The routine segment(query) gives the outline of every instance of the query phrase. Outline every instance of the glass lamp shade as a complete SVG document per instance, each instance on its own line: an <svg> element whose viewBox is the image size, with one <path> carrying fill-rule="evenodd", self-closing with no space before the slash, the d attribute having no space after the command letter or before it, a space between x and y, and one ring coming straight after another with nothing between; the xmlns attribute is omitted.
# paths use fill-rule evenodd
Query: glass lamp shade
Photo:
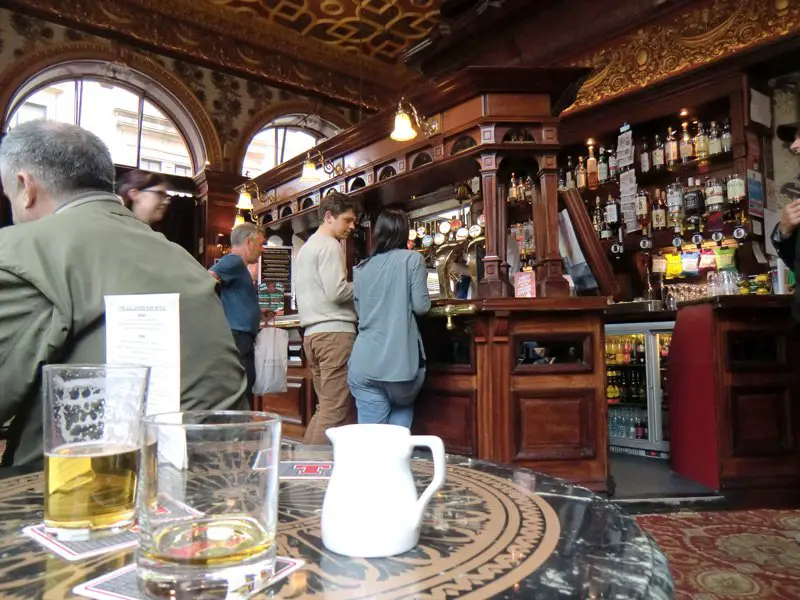
<svg viewBox="0 0 800 600"><path fill-rule="evenodd" d="M239 210L253 210L252 198L250 193L243 189L240 193L236 207Z"/></svg>
<svg viewBox="0 0 800 600"><path fill-rule="evenodd" d="M243 215L242 215L238 213L237 214L234 221L233 228L245 223L245 219Z"/></svg>
<svg viewBox="0 0 800 600"><path fill-rule="evenodd" d="M413 139L417 136L417 132L413 127L408 113L401 109L396 112L394 129L390 135L391 139L398 141L408 141Z"/></svg>
<svg viewBox="0 0 800 600"><path fill-rule="evenodd" d="M303 164L300 181L308 183L314 183L319 181L319 176L318 176L314 162L309 159Z"/></svg>

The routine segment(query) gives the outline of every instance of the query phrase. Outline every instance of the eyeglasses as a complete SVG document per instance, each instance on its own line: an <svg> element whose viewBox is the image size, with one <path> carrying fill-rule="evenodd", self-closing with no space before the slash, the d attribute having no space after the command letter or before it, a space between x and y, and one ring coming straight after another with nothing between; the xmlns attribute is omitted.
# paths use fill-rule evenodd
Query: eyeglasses
<svg viewBox="0 0 800 600"><path fill-rule="evenodd" d="M171 199L168 192L163 190L155 190L151 188L146 188L139 191L145 192L149 192L157 195L163 201Z"/></svg>

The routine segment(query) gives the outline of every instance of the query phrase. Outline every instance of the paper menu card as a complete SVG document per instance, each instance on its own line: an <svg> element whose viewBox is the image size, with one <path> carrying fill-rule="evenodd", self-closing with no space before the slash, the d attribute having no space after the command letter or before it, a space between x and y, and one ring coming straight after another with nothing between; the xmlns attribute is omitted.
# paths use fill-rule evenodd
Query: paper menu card
<svg viewBox="0 0 800 600"><path fill-rule="evenodd" d="M147 415L180 411L180 325L179 294L142 294L138 295L105 295L106 321L106 364L142 365L151 367L150 383L146 411Z"/></svg>

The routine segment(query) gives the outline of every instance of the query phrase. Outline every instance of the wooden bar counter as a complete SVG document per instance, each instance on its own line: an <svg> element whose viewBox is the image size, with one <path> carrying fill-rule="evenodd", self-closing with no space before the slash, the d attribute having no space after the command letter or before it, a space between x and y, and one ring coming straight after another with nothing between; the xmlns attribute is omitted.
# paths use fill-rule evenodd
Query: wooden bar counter
<svg viewBox="0 0 800 600"><path fill-rule="evenodd" d="M419 320L428 359L426 382L415 404L414 433L437 435L443 439L448 452L529 468L572 480L599 492L606 489L607 470L606 399L604 394L603 319L606 299L591 297L564 299L487 298L470 301L437 302L429 315ZM259 407L283 415L286 436L301 439L314 404L312 379L307 369L296 362L289 370L289 392L259 398ZM294 328L298 321L288 317L280 325Z"/></svg>
<svg viewBox="0 0 800 600"><path fill-rule="evenodd" d="M679 309L669 356L669 372L671 413L672 465L674 472L715 489L726 491L726 496L763 500L773 496L788 500L800 498L800 399L798 385L800 375L796 329L791 314L791 296L722 296L683 304Z"/></svg>

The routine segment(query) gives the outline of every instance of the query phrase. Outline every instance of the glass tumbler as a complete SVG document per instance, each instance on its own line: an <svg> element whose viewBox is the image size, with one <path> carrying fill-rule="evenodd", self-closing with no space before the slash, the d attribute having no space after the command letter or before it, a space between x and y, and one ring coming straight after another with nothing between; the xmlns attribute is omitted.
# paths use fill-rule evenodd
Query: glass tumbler
<svg viewBox="0 0 800 600"><path fill-rule="evenodd" d="M139 502L140 543L137 554L139 587L148 598L193 598L244 599L265 587L275 572L281 422L277 415L262 412L230 411L189 411L148 416L144 420L142 484Z"/></svg>
<svg viewBox="0 0 800 600"><path fill-rule="evenodd" d="M133 523L139 474L142 419L144 414L151 367L139 366L90 365L48 365L43 367L44 491L44 522L47 531L64 540L85 540L95 535L116 531Z"/></svg>

